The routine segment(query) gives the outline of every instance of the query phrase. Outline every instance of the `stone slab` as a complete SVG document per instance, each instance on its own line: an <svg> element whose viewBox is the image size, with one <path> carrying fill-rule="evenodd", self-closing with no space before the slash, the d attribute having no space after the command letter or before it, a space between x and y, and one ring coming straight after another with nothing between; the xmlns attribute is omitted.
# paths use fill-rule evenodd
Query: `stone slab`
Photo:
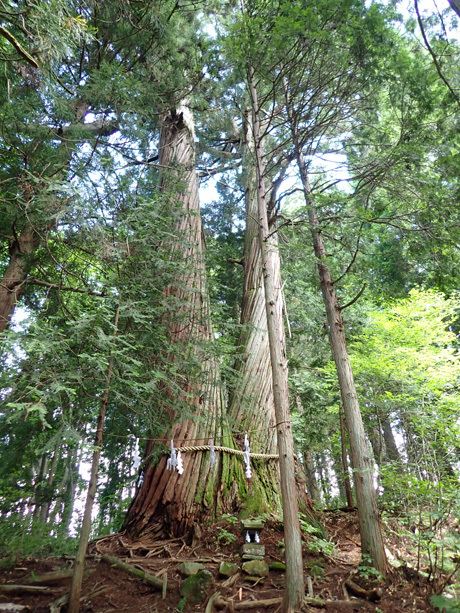
<svg viewBox="0 0 460 613"><path fill-rule="evenodd" d="M265 546L260 544L254 543L245 543L241 548L241 554L244 555L244 554L263 558L265 555Z"/></svg>
<svg viewBox="0 0 460 613"><path fill-rule="evenodd" d="M264 527L264 520L260 519L245 519L247 520L242 520L242 532L249 530L261 531Z"/></svg>

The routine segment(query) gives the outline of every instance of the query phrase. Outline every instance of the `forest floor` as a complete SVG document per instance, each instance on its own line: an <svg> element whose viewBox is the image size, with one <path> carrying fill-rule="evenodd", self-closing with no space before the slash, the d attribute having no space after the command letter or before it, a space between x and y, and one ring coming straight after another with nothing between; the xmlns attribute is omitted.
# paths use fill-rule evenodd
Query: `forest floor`
<svg viewBox="0 0 460 613"><path fill-rule="evenodd" d="M81 613L99 612L165 613L175 611L212 613L218 611L245 611L273 613L281 610L285 572L270 569L269 576L249 579L241 570L229 578L219 576L219 567L222 561L233 562L241 566L240 550L243 543L243 536L239 525L223 521L207 529L203 528L199 543L192 546L180 539L149 543L133 543L121 534L103 538L92 543L86 567L81 602ZM361 557L357 516L354 512L324 512L320 517L329 534L331 543L319 538L306 536L304 546L305 577L309 577L307 593L310 597L302 610L307 612L366 613L425 613L437 611L430 605L429 598L435 588L434 584L416 571L413 551L396 532L386 530L386 544L389 557L399 565L387 579L379 581L359 566ZM66 605L62 605L70 584L71 558L24 559L0 569L0 611L20 611L42 613L64 613ZM179 588L183 580L178 571L178 565L184 561L200 562L214 575L201 603L191 605L180 598ZM271 563L284 561L282 525L273 522L266 525L259 538L265 549L265 560ZM143 570L161 579L167 572L167 590L164 596L160 587L155 587L102 559L103 554L113 556L135 568ZM39 586L39 593L4 592L1 588L10 584ZM39 583L41 575L57 571L67 571L66 575ZM20 608L4 607L7 603L24 606Z"/></svg>

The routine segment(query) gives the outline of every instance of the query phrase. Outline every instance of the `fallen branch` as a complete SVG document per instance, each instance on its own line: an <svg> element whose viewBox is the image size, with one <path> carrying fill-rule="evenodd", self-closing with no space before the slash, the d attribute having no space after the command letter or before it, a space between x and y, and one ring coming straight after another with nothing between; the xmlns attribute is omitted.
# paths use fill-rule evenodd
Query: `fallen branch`
<svg viewBox="0 0 460 613"><path fill-rule="evenodd" d="M36 593L48 595L51 595L55 593L54 589L43 586L17 585L15 584L4 584L0 586L0 592L25 593Z"/></svg>
<svg viewBox="0 0 460 613"><path fill-rule="evenodd" d="M258 600L249 600L237 602L232 602L234 610L245 610L254 609L265 608L276 605L281 604L283 600L282 598L272 598L274 599ZM230 601L219 597L214 600L214 605L219 608L224 608L230 605Z"/></svg>
<svg viewBox="0 0 460 613"><path fill-rule="evenodd" d="M111 565L121 569L129 573L134 575L140 579L160 590L163 591L163 580L160 579L150 574L145 571L141 570L121 561L117 558L105 554L101 556L101 560Z"/></svg>
<svg viewBox="0 0 460 613"><path fill-rule="evenodd" d="M63 571L55 571L43 574L44 575L33 575L25 581L28 584L33 584L38 583L47 584L51 583L52 584L67 580L71 578L73 574L73 569Z"/></svg>

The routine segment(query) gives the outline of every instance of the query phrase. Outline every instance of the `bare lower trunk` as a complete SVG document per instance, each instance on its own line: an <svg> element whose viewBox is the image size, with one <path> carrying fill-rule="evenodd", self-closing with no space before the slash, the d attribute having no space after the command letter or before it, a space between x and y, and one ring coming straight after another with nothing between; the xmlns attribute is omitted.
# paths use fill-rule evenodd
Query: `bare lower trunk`
<svg viewBox="0 0 460 613"><path fill-rule="evenodd" d="M394 436L393 431L389 418L385 417L382 421L383 436L385 444L386 457L389 461L402 463L402 459L398 449L396 443Z"/></svg>
<svg viewBox="0 0 460 613"><path fill-rule="evenodd" d="M342 406L340 404L340 420L341 442L342 466L343 467L345 488L347 504L348 508L353 508L354 505L353 500L352 491L350 481L348 461L346 440L345 423Z"/></svg>
<svg viewBox="0 0 460 613"><path fill-rule="evenodd" d="M40 509L40 522L44 524L47 522L52 500L51 492L55 476L56 467L60 456L60 451L56 448L53 454L50 467L48 473L48 479L46 484L47 492L47 499L42 505Z"/></svg>
<svg viewBox="0 0 460 613"><path fill-rule="evenodd" d="M319 501L320 497L313 458L311 452L308 450L304 450L303 454L305 463L307 484L308 491L310 496L313 501Z"/></svg>
<svg viewBox="0 0 460 613"><path fill-rule="evenodd" d="M33 256L39 243L39 236L31 226L27 224L12 244L10 248L10 253L9 262L0 284L0 333L7 329L16 305L24 289L24 285L33 263Z"/></svg>
<svg viewBox="0 0 460 613"><path fill-rule="evenodd" d="M384 460L384 447L382 435L380 428L378 424L371 424L371 426L368 430L368 434L372 449L374 457L376 463L380 466Z"/></svg>
<svg viewBox="0 0 460 613"><path fill-rule="evenodd" d="M34 488L34 504L33 521L35 522L39 520L41 506L43 502L43 495L45 487L45 478L47 471L49 459L48 455L45 452L42 456Z"/></svg>
<svg viewBox="0 0 460 613"><path fill-rule="evenodd" d="M78 456L78 449L69 450L69 452L67 460L67 469L68 478L65 484L65 489L61 490L61 495L63 503L61 517L61 522L59 528L59 534L64 538L68 536L72 518L77 490L77 486L79 475L80 461L81 457Z"/></svg>
<svg viewBox="0 0 460 613"><path fill-rule="evenodd" d="M304 594L304 587L301 540L298 512L293 441L290 416L286 343L283 319L276 307L278 295L281 291L281 286L276 287L276 271L280 269L278 248L270 243L266 200L265 177L258 102L253 69L249 67L248 78L252 107L252 115L255 149L258 207L259 236L265 295L265 301L271 363L279 458L286 553L286 587L282 610L286 613L301 610Z"/></svg>
<svg viewBox="0 0 460 613"><path fill-rule="evenodd" d="M331 451L332 466L335 474L339 496L342 501L346 498L346 492L344 478L344 471L343 471L341 455L340 451L335 446Z"/></svg>

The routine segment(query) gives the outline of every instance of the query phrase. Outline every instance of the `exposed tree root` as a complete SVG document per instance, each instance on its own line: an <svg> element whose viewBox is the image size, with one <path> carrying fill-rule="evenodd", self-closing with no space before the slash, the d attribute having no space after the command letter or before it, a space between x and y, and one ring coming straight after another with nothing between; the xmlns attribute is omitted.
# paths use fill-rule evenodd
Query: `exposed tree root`
<svg viewBox="0 0 460 613"><path fill-rule="evenodd" d="M375 588L367 590L362 588L355 583L350 579L344 580L344 584L350 593L360 598L366 599L372 602L375 602L381 599L382 595L382 588Z"/></svg>

